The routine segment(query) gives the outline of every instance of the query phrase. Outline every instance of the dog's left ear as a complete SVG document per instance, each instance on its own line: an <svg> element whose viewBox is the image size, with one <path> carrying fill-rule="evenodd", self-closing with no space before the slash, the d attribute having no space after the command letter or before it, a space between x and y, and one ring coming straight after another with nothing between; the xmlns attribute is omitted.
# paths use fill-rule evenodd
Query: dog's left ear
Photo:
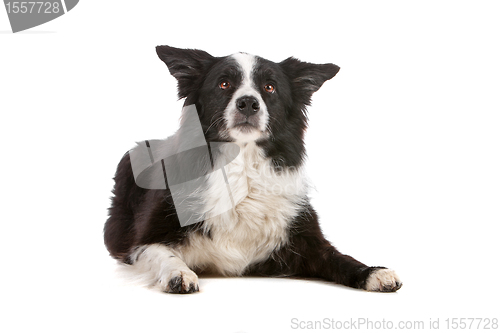
<svg viewBox="0 0 500 333"><path fill-rule="evenodd" d="M203 75L214 62L215 58L205 51L194 49L184 49L176 48L164 45L165 46L157 46L156 51L159 57L167 66L170 73L178 80L178 95L180 99L187 97L189 93L198 89Z"/></svg>
<svg viewBox="0 0 500 333"><path fill-rule="evenodd" d="M327 64L315 64L301 61L295 58L291 57L279 63L280 65L290 80L292 85L292 96L296 101L305 105L309 105L312 94L318 90L322 86L324 82L334 77L340 69L340 67L331 63Z"/></svg>

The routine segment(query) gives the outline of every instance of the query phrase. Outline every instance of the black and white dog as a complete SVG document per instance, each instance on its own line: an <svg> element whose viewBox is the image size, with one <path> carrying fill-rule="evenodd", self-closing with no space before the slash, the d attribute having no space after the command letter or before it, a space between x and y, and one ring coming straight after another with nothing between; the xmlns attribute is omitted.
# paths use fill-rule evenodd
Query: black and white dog
<svg viewBox="0 0 500 333"><path fill-rule="evenodd" d="M125 154L118 166L115 178L114 196L104 231L105 244L111 255L118 260L133 267L151 279L152 283L164 291L174 293L191 293L199 290L197 273L212 272L228 276L254 275L312 277L370 291L393 292L403 286L395 272L383 267L369 267L349 256L342 254L323 237L317 215L311 206L307 194L308 187L303 170L305 152L303 139L307 124L306 108L310 103L312 94L339 72L339 67L332 64L313 64L290 58L278 63L244 53L238 53L225 57L214 57L204 51L158 46L155 51L178 82L178 98L185 98L185 105L195 105L206 142L231 142L239 146L239 155L223 168L234 197L234 208L192 224L181 226L170 188L155 190L138 187L132 171L130 153ZM227 204L227 197L222 196L213 176L207 175L208 194L203 197L207 211ZM212 154L216 158L224 155L224 150ZM171 140L172 144L182 144L177 140Z"/></svg>

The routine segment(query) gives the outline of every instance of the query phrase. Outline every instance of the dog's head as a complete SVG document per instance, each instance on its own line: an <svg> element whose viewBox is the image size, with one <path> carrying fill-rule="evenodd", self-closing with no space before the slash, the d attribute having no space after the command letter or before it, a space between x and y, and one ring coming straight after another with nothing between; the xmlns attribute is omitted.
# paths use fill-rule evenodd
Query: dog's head
<svg viewBox="0 0 500 333"><path fill-rule="evenodd" d="M204 51L192 49L180 49L167 46L158 46L156 50L158 55L166 64L170 72L178 81L178 98L186 98L185 105L196 104L202 126L208 141L228 141L243 142L255 141L266 148L272 141L276 144L302 144L303 133L306 127L305 108L309 105L312 94L320 88L324 82L337 74L339 67L333 64L314 64L300 61L292 57L278 63L244 53L238 53L224 57L214 57Z"/></svg>

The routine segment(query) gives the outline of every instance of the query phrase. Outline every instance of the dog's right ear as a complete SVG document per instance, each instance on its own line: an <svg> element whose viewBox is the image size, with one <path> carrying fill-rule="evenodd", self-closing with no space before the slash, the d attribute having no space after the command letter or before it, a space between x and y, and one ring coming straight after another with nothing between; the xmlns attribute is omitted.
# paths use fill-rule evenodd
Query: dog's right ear
<svg viewBox="0 0 500 333"><path fill-rule="evenodd" d="M214 62L215 58L206 52L201 50L193 49L181 49L163 45L165 46L157 46L156 51L159 57L167 66L170 72L178 81L178 93L179 99L187 97L191 92L200 88L201 80L203 75Z"/></svg>

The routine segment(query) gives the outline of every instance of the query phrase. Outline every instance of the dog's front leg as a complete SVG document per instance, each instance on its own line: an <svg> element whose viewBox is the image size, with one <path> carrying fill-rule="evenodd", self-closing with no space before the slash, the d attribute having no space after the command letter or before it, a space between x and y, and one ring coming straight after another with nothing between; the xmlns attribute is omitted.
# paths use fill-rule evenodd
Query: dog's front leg
<svg viewBox="0 0 500 333"><path fill-rule="evenodd" d="M383 267L370 267L347 255L342 254L334 247L330 245L326 245L321 249L317 249L319 255L314 258L314 249L310 249L309 256L305 255L305 265L304 274L319 277L323 279L351 287L368 290L368 291L389 292L397 291L402 285L401 281L394 271Z"/></svg>
<svg viewBox="0 0 500 333"><path fill-rule="evenodd" d="M150 280L150 284L155 286L166 292L185 294L199 291L198 278L196 274L188 267L170 247L162 244L151 244L138 247L129 257L130 263L145 280Z"/></svg>
<svg viewBox="0 0 500 333"><path fill-rule="evenodd" d="M273 252L268 260L254 266L249 270L249 274L259 274L269 276L292 276L315 277L347 286L371 291L388 292L393 292L401 288L402 284L399 278L394 271L383 267L370 267L347 255L341 253L325 239L320 229L317 216L312 207L307 206L302 213L297 216L291 225L289 238L288 242Z"/></svg>

